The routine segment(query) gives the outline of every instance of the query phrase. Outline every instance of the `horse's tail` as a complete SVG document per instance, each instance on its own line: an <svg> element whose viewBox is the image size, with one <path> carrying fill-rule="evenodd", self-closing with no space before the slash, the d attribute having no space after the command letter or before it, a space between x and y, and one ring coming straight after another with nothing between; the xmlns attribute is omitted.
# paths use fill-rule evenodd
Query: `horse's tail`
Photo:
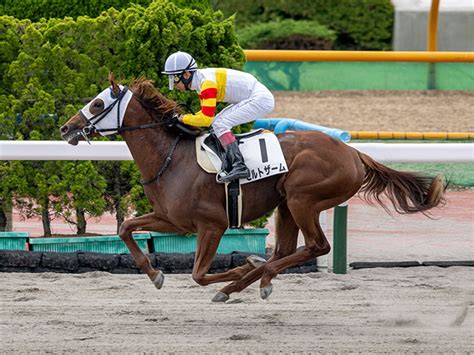
<svg viewBox="0 0 474 355"><path fill-rule="evenodd" d="M367 155L360 152L358 152L360 158L365 167L366 172L362 186L359 192L366 201L371 203L375 200L378 203L389 213L390 213L387 207L381 199L382 194L387 196L393 204L395 211L401 214L408 214L421 212L426 215L426 211L445 203L444 193L447 186L443 175L438 175L434 177L418 173L397 171L377 162Z"/></svg>

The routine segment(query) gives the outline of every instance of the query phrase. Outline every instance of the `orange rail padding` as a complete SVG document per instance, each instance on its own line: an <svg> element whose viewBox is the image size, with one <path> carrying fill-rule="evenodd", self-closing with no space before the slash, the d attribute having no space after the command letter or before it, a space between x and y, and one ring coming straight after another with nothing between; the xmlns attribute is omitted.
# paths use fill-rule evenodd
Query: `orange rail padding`
<svg viewBox="0 0 474 355"><path fill-rule="evenodd" d="M351 131L350 134L352 139L384 139L417 140L469 140L474 139L474 132L388 132L366 131Z"/></svg>
<svg viewBox="0 0 474 355"><path fill-rule="evenodd" d="M244 50L247 61L320 61L324 62L328 61L351 62L474 62L474 52L444 52L430 51L422 52L366 51L340 51L324 50L320 51L316 50Z"/></svg>

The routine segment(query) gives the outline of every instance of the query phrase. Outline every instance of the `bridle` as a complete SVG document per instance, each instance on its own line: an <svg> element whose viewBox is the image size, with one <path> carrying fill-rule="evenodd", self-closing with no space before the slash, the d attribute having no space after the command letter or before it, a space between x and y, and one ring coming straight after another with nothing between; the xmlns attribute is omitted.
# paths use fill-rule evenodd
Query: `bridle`
<svg viewBox="0 0 474 355"><path fill-rule="evenodd" d="M110 105L101 112L89 118L80 109L79 113L80 117L86 122L86 126L80 129L80 133L90 145L90 142L88 136L95 132L108 132L115 131L118 133L142 129L154 128L163 125L170 125L170 119L176 115L177 103L174 108L172 116L168 119L161 122L150 123L127 127L122 127L120 123L120 103L129 89L125 85L116 96L113 93L112 86L110 90L111 97L115 100ZM154 182L158 182L170 163L175 150L183 133L179 133L176 137L166 158L162 166L157 174L154 178L145 181L141 180L142 185L145 186ZM117 104L117 128L97 128L96 125L108 115ZM138 100L142 106L144 105Z"/></svg>
<svg viewBox="0 0 474 355"><path fill-rule="evenodd" d="M80 132L84 139L90 144L88 137L91 134L95 132L110 132L115 131L119 133L141 129L154 128L163 125L169 124L169 120L165 120L161 122L159 122L144 124L128 127L122 127L120 123L120 104L122 100L129 89L125 85L116 96L114 94L111 86L110 91L111 96L114 100L112 104L111 104L101 112L89 118L88 119L81 109L79 112L80 117L86 122L86 126L83 127ZM113 128L97 128L96 125L108 115L117 104L117 127ZM175 115L176 111L177 105L173 108L173 114L171 117Z"/></svg>

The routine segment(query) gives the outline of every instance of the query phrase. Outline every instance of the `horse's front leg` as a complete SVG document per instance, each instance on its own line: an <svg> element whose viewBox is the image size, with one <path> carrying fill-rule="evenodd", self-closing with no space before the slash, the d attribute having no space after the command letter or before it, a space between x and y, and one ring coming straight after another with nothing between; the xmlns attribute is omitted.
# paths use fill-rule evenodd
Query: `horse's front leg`
<svg viewBox="0 0 474 355"><path fill-rule="evenodd" d="M150 259L146 255L140 248L132 236L132 232L139 229L141 230L162 231L172 228L172 227L169 223L158 218L153 212L145 215L127 220L122 223L119 229L119 236L127 246L136 264L143 273L147 274L150 279L158 290L162 287L164 280L164 276L162 271L154 269L151 265Z"/></svg>

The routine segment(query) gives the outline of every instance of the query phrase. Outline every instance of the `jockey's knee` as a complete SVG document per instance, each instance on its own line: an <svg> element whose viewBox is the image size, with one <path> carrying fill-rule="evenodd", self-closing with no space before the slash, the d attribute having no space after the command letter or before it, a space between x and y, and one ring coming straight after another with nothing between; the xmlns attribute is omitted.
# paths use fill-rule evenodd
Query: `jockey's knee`
<svg viewBox="0 0 474 355"><path fill-rule="evenodd" d="M193 280L198 284L202 286L206 286L210 283L209 282L205 274L201 274L193 273L192 276Z"/></svg>
<svg viewBox="0 0 474 355"><path fill-rule="evenodd" d="M267 108L269 111L269 113L273 111L275 103L274 97L272 93L271 96L270 94L266 99Z"/></svg>
<svg viewBox="0 0 474 355"><path fill-rule="evenodd" d="M258 103L261 111L260 115L264 115L268 114L272 112L274 108L274 99L273 95L269 92L268 94L260 96Z"/></svg>

